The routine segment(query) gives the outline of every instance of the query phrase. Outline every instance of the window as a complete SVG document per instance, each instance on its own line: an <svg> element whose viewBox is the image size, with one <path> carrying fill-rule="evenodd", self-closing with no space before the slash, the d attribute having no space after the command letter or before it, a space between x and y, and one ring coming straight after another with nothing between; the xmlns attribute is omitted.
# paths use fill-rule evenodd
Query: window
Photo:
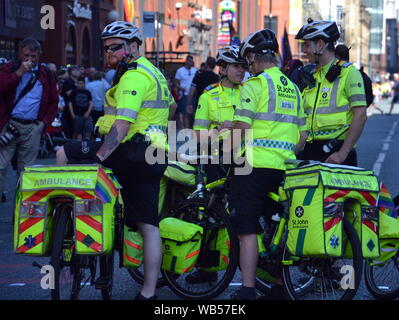
<svg viewBox="0 0 399 320"><path fill-rule="evenodd" d="M6 58L9 60L15 60L16 58L16 50L15 41L13 40L0 40L0 57L5 58Z"/></svg>
<svg viewBox="0 0 399 320"><path fill-rule="evenodd" d="M90 49L91 45L90 40L89 33L87 29L88 28L86 28L83 34L82 51L82 66L84 66L86 68L90 67Z"/></svg>
<svg viewBox="0 0 399 320"><path fill-rule="evenodd" d="M73 27L71 26L68 31L67 41L65 51L66 49L66 63L69 64L76 64L76 42L75 31Z"/></svg>
<svg viewBox="0 0 399 320"><path fill-rule="evenodd" d="M266 28L270 29L276 33L277 36L278 28L278 17L276 16L271 17L269 16L264 16L264 28Z"/></svg>

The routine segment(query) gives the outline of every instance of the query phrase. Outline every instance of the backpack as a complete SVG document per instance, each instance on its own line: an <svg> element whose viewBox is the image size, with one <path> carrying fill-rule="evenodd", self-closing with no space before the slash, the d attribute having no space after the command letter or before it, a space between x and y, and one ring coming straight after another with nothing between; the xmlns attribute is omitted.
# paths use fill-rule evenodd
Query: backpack
<svg viewBox="0 0 399 320"><path fill-rule="evenodd" d="M362 70L359 70L362 76L364 83L365 92L366 96L367 107L368 107L373 103L374 99L373 89L372 86L372 82L368 75Z"/></svg>

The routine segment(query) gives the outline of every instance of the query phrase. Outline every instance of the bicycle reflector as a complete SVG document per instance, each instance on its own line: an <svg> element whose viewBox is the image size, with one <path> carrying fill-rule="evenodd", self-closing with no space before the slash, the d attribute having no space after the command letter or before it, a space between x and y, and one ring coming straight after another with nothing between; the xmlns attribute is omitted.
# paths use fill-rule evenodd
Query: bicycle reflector
<svg viewBox="0 0 399 320"><path fill-rule="evenodd" d="M78 214L102 214L103 212L103 206L101 201L99 200L76 200L75 203L75 213Z"/></svg>
<svg viewBox="0 0 399 320"><path fill-rule="evenodd" d="M26 215L33 216L45 216L47 212L47 205L46 203L42 203L36 202L37 203L29 202L22 202L22 204L20 207L20 214L26 216Z"/></svg>

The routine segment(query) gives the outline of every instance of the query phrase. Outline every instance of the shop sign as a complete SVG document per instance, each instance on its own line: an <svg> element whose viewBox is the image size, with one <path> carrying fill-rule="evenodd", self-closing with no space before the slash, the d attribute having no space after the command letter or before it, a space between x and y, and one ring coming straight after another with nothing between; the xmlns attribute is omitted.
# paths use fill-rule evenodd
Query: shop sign
<svg viewBox="0 0 399 320"><path fill-rule="evenodd" d="M92 9L91 11L90 6L88 3L85 8L81 3L78 2L78 0L74 0L73 6L69 5L68 6L71 11L72 11L72 15L77 18L80 18L90 20L92 19Z"/></svg>

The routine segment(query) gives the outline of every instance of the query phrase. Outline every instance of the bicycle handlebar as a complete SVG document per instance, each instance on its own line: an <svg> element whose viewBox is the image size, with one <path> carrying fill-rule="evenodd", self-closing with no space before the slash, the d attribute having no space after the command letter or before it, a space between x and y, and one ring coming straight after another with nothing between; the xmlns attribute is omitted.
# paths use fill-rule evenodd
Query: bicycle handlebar
<svg viewBox="0 0 399 320"><path fill-rule="evenodd" d="M285 164L289 164L293 165L297 167L299 167L307 165L321 164L322 163L318 161L308 160L304 160L288 159L289 160L285 160Z"/></svg>
<svg viewBox="0 0 399 320"><path fill-rule="evenodd" d="M214 157L210 155L192 155L182 154L178 154L178 157L188 162L192 162L193 161L205 159L212 160Z"/></svg>

